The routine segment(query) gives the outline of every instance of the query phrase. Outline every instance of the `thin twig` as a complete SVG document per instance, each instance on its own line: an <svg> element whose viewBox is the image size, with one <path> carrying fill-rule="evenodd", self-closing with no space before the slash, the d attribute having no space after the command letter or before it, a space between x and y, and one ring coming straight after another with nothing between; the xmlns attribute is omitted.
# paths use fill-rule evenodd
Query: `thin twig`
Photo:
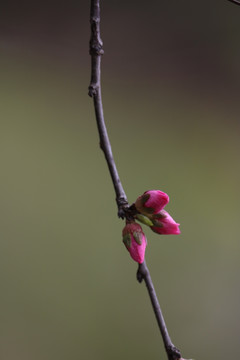
<svg viewBox="0 0 240 360"><path fill-rule="evenodd" d="M234 0L227 0L237 5L240 5L240 1Z"/></svg>
<svg viewBox="0 0 240 360"><path fill-rule="evenodd" d="M134 214L134 206L129 207L128 201L119 177L115 162L113 156L104 118L101 93L101 57L103 54L103 44L100 35L100 0L91 0L91 10L90 14L91 32L90 44L91 66L91 80L89 88L89 95L93 98L96 117L100 140L100 146L104 153L108 165L115 191L119 217L125 218ZM137 278L139 282L145 281L156 317L168 357L169 360L177 360L181 358L181 355L179 351L173 344L168 333L167 329L161 310L153 284L151 278L150 274L145 262L138 265Z"/></svg>
<svg viewBox="0 0 240 360"><path fill-rule="evenodd" d="M104 153L109 169L114 187L116 195L116 199L118 207L118 213L119 217L124 218L125 216L125 212L128 208L128 203L127 198L120 180L119 176L113 156L110 142L105 124L104 117L102 102L101 89L101 57L104 53L103 48L103 44L100 35L100 9L99 0L91 0L91 10L90 14L91 32L90 44L91 66L91 80L89 88L89 96L93 97L96 117L97 123L100 139L100 146Z"/></svg>
<svg viewBox="0 0 240 360"><path fill-rule="evenodd" d="M154 312L157 320L164 344L168 357L169 360L176 360L181 358L181 356L180 352L173 344L169 335L167 328L161 309L153 284L150 274L149 270L146 264L146 260L141 264L139 264L139 267L137 273L137 280L141 283L144 279L149 294Z"/></svg>

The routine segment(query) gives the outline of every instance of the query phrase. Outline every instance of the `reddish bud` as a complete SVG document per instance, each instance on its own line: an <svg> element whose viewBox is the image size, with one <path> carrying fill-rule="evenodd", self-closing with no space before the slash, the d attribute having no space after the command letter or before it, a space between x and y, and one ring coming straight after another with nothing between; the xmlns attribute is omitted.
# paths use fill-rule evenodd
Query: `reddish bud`
<svg viewBox="0 0 240 360"><path fill-rule="evenodd" d="M180 234L180 230L179 228L180 224L176 223L173 218L169 215L169 213L164 210L163 210L157 214L152 215L150 218L154 225L155 226L151 226L151 229L155 232L159 234Z"/></svg>
<svg viewBox="0 0 240 360"><path fill-rule="evenodd" d="M135 206L138 212L145 215L157 214L158 213L168 204L169 200L169 198L167 194L159 190L149 190L139 197L137 199L135 203Z"/></svg>
<svg viewBox="0 0 240 360"><path fill-rule="evenodd" d="M123 241L133 260L141 264L144 260L145 253L145 249L147 244L147 240L145 235L140 225L134 222L130 222L132 223L127 223L122 232L123 237Z"/></svg>

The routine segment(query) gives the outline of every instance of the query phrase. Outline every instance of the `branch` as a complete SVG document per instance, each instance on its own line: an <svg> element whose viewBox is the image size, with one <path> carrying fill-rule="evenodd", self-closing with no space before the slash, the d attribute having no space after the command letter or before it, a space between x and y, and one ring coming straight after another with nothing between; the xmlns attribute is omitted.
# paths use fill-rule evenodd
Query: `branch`
<svg viewBox="0 0 240 360"><path fill-rule="evenodd" d="M150 297L153 308L158 324L163 340L166 352L167 352L168 358L170 360L176 360L181 358L181 356L180 352L173 344L169 335L165 321L158 300L150 274L150 273L145 261L141 264L139 264L139 267L137 273L137 279L141 284L142 280L144 280Z"/></svg>
<svg viewBox="0 0 240 360"><path fill-rule="evenodd" d="M240 1L236 0L227 0L237 5L240 5Z"/></svg>
<svg viewBox="0 0 240 360"><path fill-rule="evenodd" d="M90 44L91 66L91 80L89 88L89 96L93 97L97 124L100 138L100 146L104 153L108 166L116 194L116 199L118 207L118 217L124 218L129 206L128 203L127 198L120 180L119 176L113 156L110 142L105 124L102 101L101 90L101 57L104 53L103 48L103 44L100 35L100 9L99 0L91 0L91 10L90 14L91 32Z"/></svg>
<svg viewBox="0 0 240 360"><path fill-rule="evenodd" d="M90 44L91 66L91 80L89 88L89 96L93 97L96 118L100 140L100 146L105 156L109 169L116 195L116 199L118 207L118 215L122 218L131 218L134 214L134 206L129 207L128 201L122 185L119 176L113 156L104 118L101 91L101 57L103 54L103 44L100 35L100 0L91 0L91 10L90 14L91 32ZM137 278L140 284L144 278L155 314L169 360L177 360L181 358L181 355L179 351L173 344L168 333L167 329L156 294L149 271L144 260L139 266L137 273Z"/></svg>

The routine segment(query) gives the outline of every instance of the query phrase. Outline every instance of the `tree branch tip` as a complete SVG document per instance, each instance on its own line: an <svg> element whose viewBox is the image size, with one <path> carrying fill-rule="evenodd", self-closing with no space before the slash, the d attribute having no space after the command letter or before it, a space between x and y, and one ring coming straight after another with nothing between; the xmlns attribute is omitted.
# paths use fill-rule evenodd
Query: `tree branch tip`
<svg viewBox="0 0 240 360"><path fill-rule="evenodd" d="M236 0L227 0L235 4L240 6L240 1Z"/></svg>

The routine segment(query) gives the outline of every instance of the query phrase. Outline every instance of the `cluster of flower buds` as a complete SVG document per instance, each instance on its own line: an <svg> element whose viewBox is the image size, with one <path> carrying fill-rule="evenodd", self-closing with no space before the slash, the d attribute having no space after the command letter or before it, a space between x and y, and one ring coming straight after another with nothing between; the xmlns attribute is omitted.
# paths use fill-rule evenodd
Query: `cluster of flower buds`
<svg viewBox="0 0 240 360"><path fill-rule="evenodd" d="M136 219L148 226L156 233L165 235L170 234L180 234L179 224L175 222L173 218L163 209L169 202L169 198L167 194L159 190L149 190L139 197L134 204L137 212ZM125 226L123 230L123 241L131 256L136 262L140 263L144 262L145 250L147 244L147 240L145 235L140 225L133 221L127 221Z"/></svg>
<svg viewBox="0 0 240 360"><path fill-rule="evenodd" d="M141 216L137 215L138 220L144 223L149 226L155 232L159 234L165 234L163 235L172 234L180 234L179 224L175 222L173 218L169 214L168 212L162 209L169 203L169 198L167 194L159 190L151 190L147 191L136 200L135 205L136 209Z"/></svg>

